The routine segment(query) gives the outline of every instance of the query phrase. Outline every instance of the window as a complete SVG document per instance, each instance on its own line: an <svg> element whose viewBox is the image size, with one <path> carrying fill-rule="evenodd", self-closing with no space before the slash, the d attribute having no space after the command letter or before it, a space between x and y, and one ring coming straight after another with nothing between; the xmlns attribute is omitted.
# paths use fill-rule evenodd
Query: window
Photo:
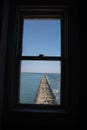
<svg viewBox="0 0 87 130"><path fill-rule="evenodd" d="M16 65L16 74L17 76L15 77L16 85L17 86L15 91L14 90L14 100L15 98L15 92L16 90L18 92L18 96L16 98L15 102L21 106L25 106L25 105L35 107L43 106L41 107L44 108L48 106L53 108L63 108L66 103L65 90L67 85L66 80L67 79L66 74L66 61L65 63L67 45L66 42L65 35L67 34L67 30L65 28L66 21L63 9L34 9L24 10L20 9L20 14L19 12L18 18L19 18L17 23L18 27L17 32L17 48L16 59L17 61L15 67ZM45 78L46 82L44 86L48 85L48 88L44 87L41 88L42 84L43 78Z"/></svg>
<svg viewBox="0 0 87 130"><path fill-rule="evenodd" d="M61 55L61 50L60 31L61 24L60 26L60 20L54 19L24 19L23 38L22 50L21 63L20 83L20 98L19 102L21 103L42 104L50 104L55 105L60 104L60 95L61 69L61 60L57 60ZM41 79L44 79L44 83L42 83L43 80ZM31 57L31 61L30 59ZM46 83L45 81L46 79Z"/></svg>
<svg viewBox="0 0 87 130"><path fill-rule="evenodd" d="M14 33L15 31L14 40L14 46L12 54L14 58L12 60L12 76L11 85L10 83L11 88L9 94L9 103L11 108L15 106L17 108L23 107L29 110L32 109L32 110L41 109L45 110L46 108L49 112L50 109L54 111L64 110L67 105L67 90L66 92L68 85L67 80L68 76L67 61L68 56L67 39L67 16L66 9L63 7L38 7L38 9L35 7L29 7L28 9L26 6L24 10L20 5L17 9L17 13L15 21L15 28ZM47 85L48 83L48 88L45 88L46 92L45 95L44 93L43 95L44 91L40 92L40 88L41 80L43 80L44 77ZM43 94L39 96L39 92ZM46 94L50 92L49 96Z"/></svg>

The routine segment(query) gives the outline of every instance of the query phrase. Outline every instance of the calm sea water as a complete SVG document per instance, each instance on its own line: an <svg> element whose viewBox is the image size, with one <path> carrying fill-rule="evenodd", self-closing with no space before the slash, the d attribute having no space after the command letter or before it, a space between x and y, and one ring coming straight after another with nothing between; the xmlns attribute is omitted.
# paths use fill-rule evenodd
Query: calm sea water
<svg viewBox="0 0 87 130"><path fill-rule="evenodd" d="M20 95L19 102L21 103L34 104L35 102L35 98L38 91L38 88L40 84L40 81L43 75L46 75L52 90L56 98L57 104L60 104L60 74L52 73L44 73L46 74L40 73L29 73L23 72L21 73L20 84Z"/></svg>

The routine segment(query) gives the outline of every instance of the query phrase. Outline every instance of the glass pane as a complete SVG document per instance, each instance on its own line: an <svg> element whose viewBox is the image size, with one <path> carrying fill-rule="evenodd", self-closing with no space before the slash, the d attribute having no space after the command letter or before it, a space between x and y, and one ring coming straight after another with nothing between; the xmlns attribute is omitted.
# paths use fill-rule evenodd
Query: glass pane
<svg viewBox="0 0 87 130"><path fill-rule="evenodd" d="M23 37L22 52L22 56L39 56L37 55L42 54L46 56L60 56L61 54L61 27L60 22L62 22L58 19L24 19L23 33Z"/></svg>
<svg viewBox="0 0 87 130"><path fill-rule="evenodd" d="M20 90L19 103L34 104L39 104L60 105L60 98L61 94L60 96L61 80L60 82L61 74L61 62L59 61L22 61L21 64L20 81Z"/></svg>

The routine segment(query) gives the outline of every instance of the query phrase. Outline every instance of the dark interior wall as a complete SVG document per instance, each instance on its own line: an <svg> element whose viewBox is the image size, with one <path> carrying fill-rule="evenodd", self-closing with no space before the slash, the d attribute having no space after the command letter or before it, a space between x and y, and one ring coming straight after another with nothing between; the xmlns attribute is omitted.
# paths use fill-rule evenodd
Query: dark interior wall
<svg viewBox="0 0 87 130"><path fill-rule="evenodd" d="M4 87L5 74L5 70L6 56L6 51L7 37L8 22L9 9L9 5L8 7L9 3L9 0L1 0L0 3L0 127L1 127L3 115L3 111L4 99L4 89L5 85Z"/></svg>
<svg viewBox="0 0 87 130"><path fill-rule="evenodd" d="M30 114L25 113L21 114L21 112L15 113L10 113L10 115L4 115L3 110L3 106L4 102L3 98L6 98L4 94L4 87L5 87L4 83L4 79L5 79L7 74L5 73L6 71L4 70L8 67L5 66L7 60L9 59L6 59L6 55L7 39L8 24L10 25L10 23L8 23L9 16L10 6L13 6L14 8L14 5L11 0L10 2L6 2L6 0L4 0L5 2L3 7L3 0L1 0L2 2L0 7L1 9L1 14L0 19L1 17L0 24L0 31L1 35L0 36L0 44L1 42L0 50L0 72L0 120L2 120L2 116L3 114L5 118L3 119L8 118L6 119L6 124L8 125L9 123L9 128L11 125L11 128L15 127L16 129L19 125L20 128L25 127L31 127L31 128L35 126L36 128L40 128L40 126L51 128L51 126L55 126L55 127L59 128L59 125L63 127L70 125L72 126L70 127L75 127L75 125L78 125L79 121L79 104L78 100L79 78L78 71L79 73L79 56L78 45L79 47L78 40L78 4L77 4L71 0L67 1L63 0L60 0L56 2L51 2L50 0L50 4L55 5L61 4L62 3L67 4L67 3L71 4L70 13L69 11L70 18L69 16L70 24L73 26L69 26L69 31L72 30L72 33L69 34L69 42L71 43L69 46L69 86L71 86L70 91L72 91L69 96L70 98L69 106L72 113L66 117L63 114L62 116L53 114L47 114L47 117L46 114L36 113L37 114L29 113ZM34 3L29 1L28 2L25 0L14 0L13 2L18 4L22 3L21 4L27 3L28 4L39 4L39 2ZM43 5L48 5L47 3L43 2L40 3ZM64 125L65 124L66 125L62 126L62 121ZM36 120L35 118L37 118L37 122ZM24 120L21 119L25 118L24 119ZM72 95L74 94L75 96ZM7 121L8 120L9 118L9 121ZM2 121L4 122L4 120Z"/></svg>
<svg viewBox="0 0 87 130"><path fill-rule="evenodd" d="M3 10L3 0L1 0L0 3L0 42L1 40L1 26L2 22Z"/></svg>
<svg viewBox="0 0 87 130"><path fill-rule="evenodd" d="M1 46L1 36L2 24L3 12L3 0L1 0L0 3L0 48ZM1 81L0 83L0 125L1 123L2 110L2 102L3 104L2 99L2 94L3 96L2 92L3 94L2 90ZM0 69L0 71L0 82L2 78L1 71ZM1 65L1 61L0 63Z"/></svg>

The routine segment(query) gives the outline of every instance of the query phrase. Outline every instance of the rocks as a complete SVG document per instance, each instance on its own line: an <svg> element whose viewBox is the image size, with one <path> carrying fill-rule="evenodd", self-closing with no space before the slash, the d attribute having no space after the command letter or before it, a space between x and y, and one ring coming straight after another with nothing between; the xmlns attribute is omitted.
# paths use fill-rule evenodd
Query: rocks
<svg viewBox="0 0 87 130"><path fill-rule="evenodd" d="M36 98L35 104L54 104L55 102L55 98L53 94L47 79L46 76L43 76L41 80L40 84Z"/></svg>

